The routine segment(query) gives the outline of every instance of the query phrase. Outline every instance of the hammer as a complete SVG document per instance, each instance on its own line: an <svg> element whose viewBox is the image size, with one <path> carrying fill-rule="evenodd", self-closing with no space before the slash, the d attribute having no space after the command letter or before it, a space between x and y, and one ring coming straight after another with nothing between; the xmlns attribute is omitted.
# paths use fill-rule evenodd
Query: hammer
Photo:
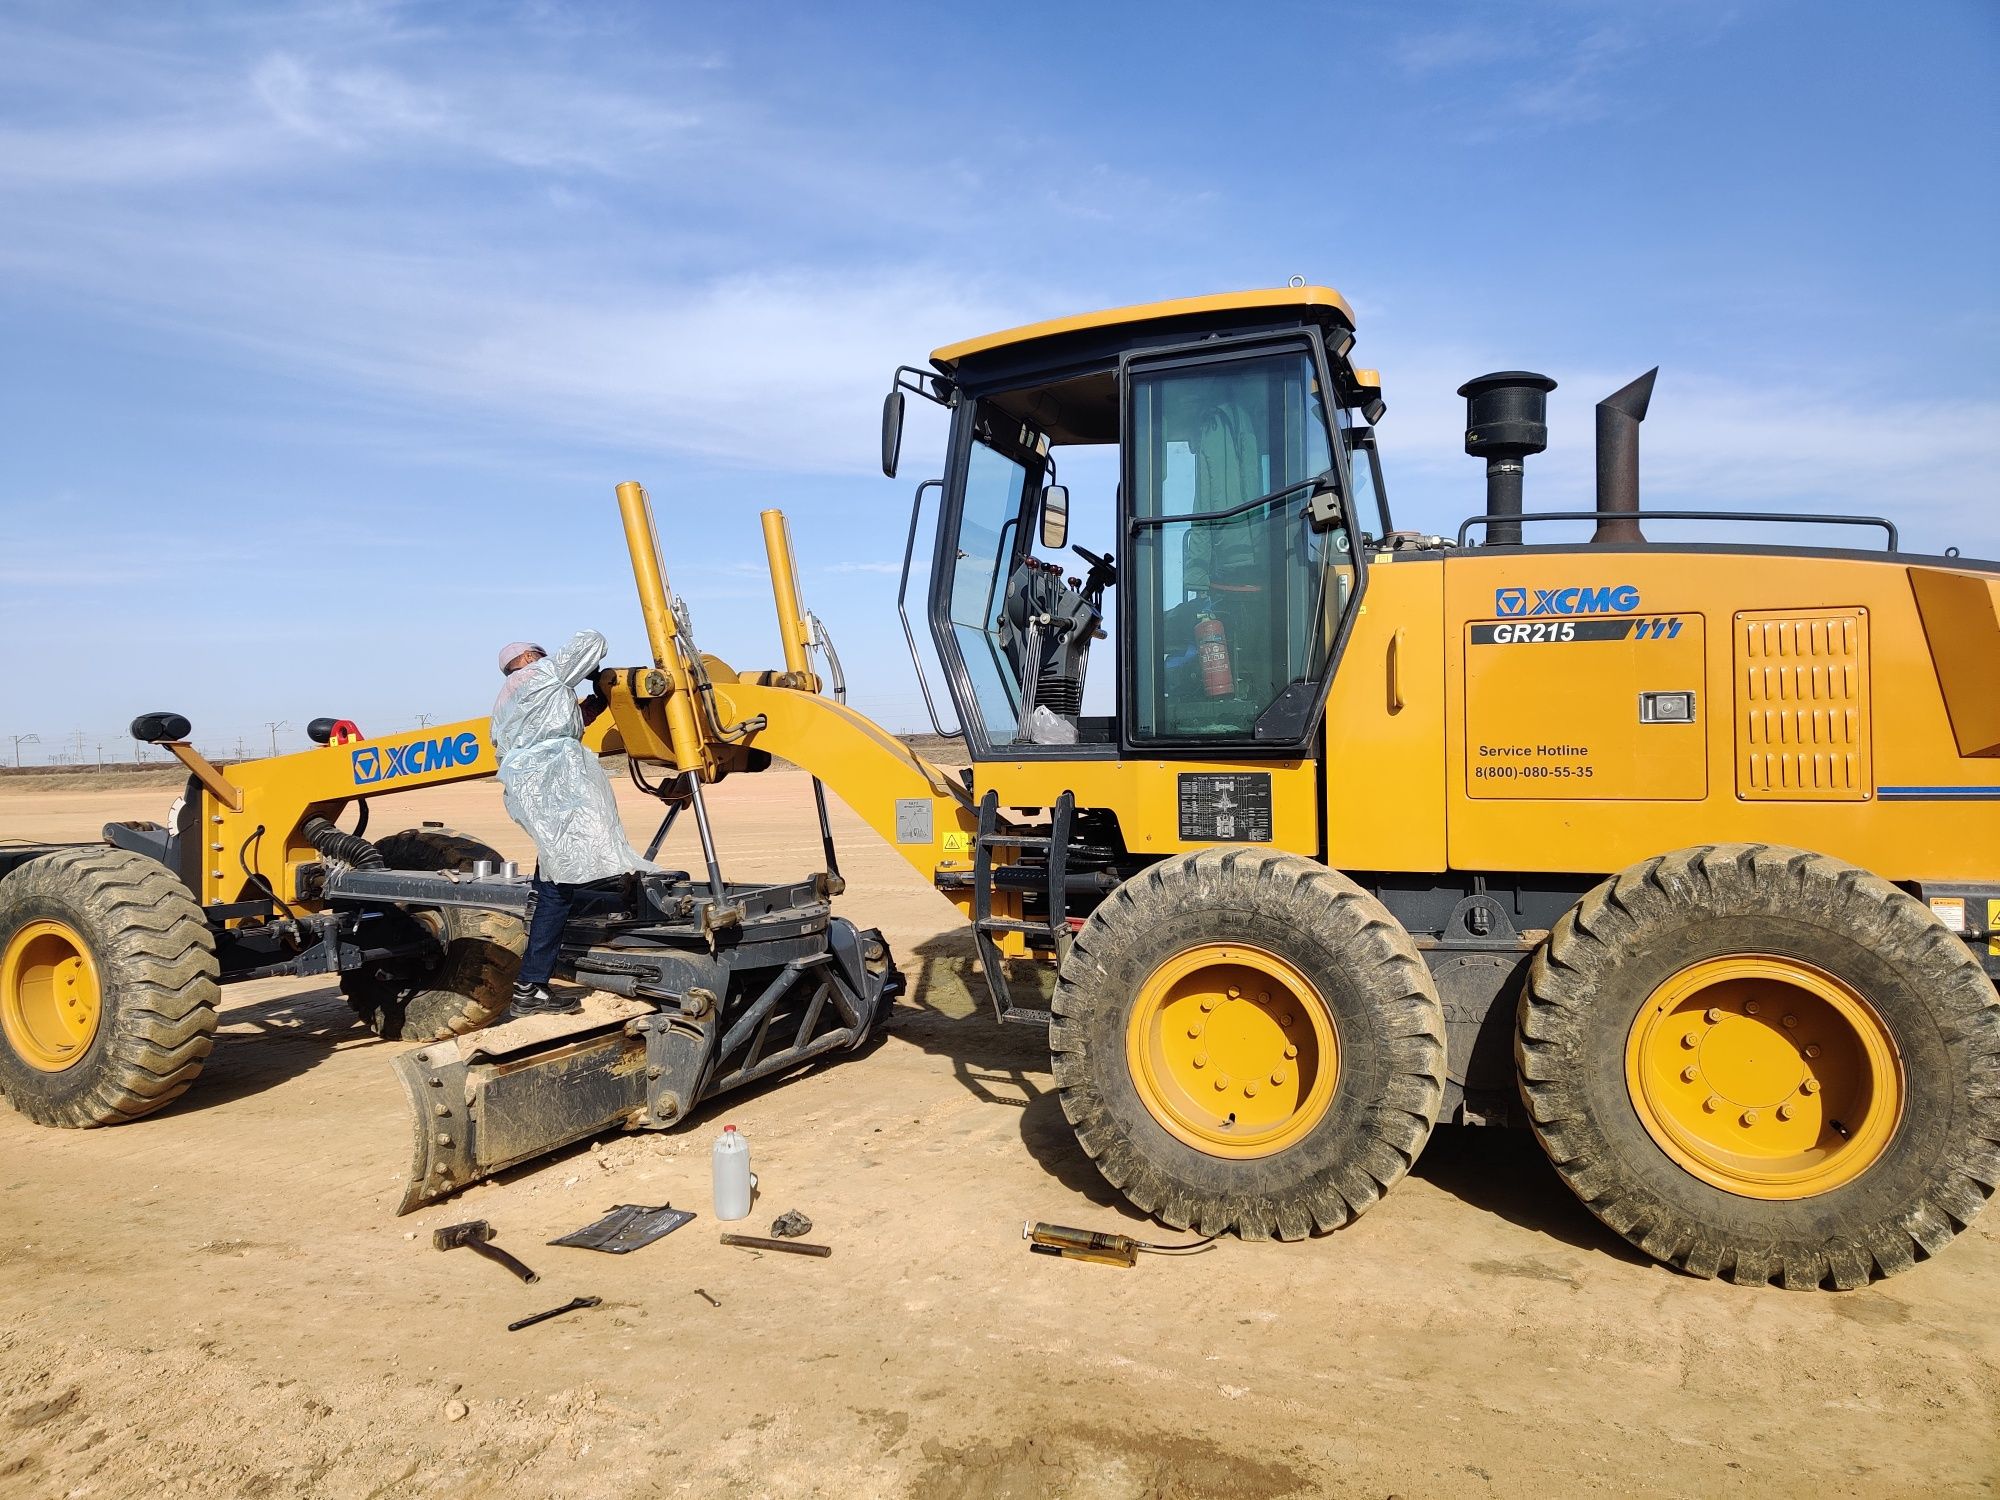
<svg viewBox="0 0 2000 1500"><path fill-rule="evenodd" d="M540 1280L538 1274L509 1253L490 1244L496 1233L488 1221L478 1220L435 1229L433 1237L434 1248L441 1251L462 1247L469 1248L509 1270L526 1284Z"/></svg>

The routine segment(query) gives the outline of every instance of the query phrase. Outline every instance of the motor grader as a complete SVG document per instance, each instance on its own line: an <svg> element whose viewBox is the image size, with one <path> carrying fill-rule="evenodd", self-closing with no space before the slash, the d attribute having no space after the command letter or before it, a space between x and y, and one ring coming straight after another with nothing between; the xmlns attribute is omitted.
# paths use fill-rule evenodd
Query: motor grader
<svg viewBox="0 0 2000 1500"><path fill-rule="evenodd" d="M826 691L782 516L764 515L783 668L744 673L698 651L667 585L644 491L618 488L653 663L599 673L588 742L698 821L706 872L638 877L597 890L565 936L565 969L597 996L583 1016L495 1024L525 891L491 854L431 829L371 843L333 820L380 792L493 773L483 722L214 770L185 745L185 723L143 722L192 772L176 829L107 828L111 846L39 851L0 880L0 1088L38 1120L92 1125L143 1113L187 1087L208 1045L218 979L335 971L376 1029L425 1041L399 1058L416 1147L406 1207L600 1128L673 1126L714 1093L862 1041L901 985L881 940L829 916L837 865L786 888L731 885L703 809L702 788L785 757L833 790L966 915L998 1020L1047 1027L1060 1102L1084 1151L1136 1207L1177 1228L1293 1240L1349 1222L1407 1173L1437 1123L1528 1125L1583 1204L1645 1253L1700 1277L1848 1289L1939 1251L1982 1206L2000 1173L2000 832L2000 564L1903 553L1887 520L1639 510L1637 445L1651 374L1599 404L1596 504L1584 510L1524 512L1523 461L1546 446L1546 376L1506 371L1467 383L1467 451L1487 464L1486 506L1447 539L1395 527L1379 458L1380 378L1354 362L1354 312L1328 288L1299 286L1095 312L964 341L897 372L883 411L883 470L895 476L909 395L949 412L941 474L915 490L898 605L922 680L907 591L926 500L936 499L925 619L972 767L943 770ZM1743 521L1880 529L1880 551L1729 540ZM1710 525L1716 540L1647 541L1646 516ZM1076 501L1057 473L1093 470L1117 477ZM1114 543L1066 561L1071 520ZM1559 521L1595 524L1589 542L1531 540Z"/></svg>

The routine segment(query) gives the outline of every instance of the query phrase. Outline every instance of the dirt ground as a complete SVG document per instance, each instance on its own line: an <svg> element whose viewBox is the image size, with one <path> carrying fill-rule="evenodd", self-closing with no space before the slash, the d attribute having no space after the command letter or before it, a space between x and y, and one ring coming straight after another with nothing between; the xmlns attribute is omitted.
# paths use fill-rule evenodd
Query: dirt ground
<svg viewBox="0 0 2000 1500"><path fill-rule="evenodd" d="M1941 1257L1876 1288L1842 1295L1747 1290L1680 1277L1629 1252L1570 1198L1524 1134L1439 1129L1414 1174L1350 1229L1301 1244L1241 1244L1122 1270L1028 1255L1023 1219L1148 1232L1096 1175L1060 1116L1040 1033L992 1024L953 909L841 809L848 914L883 928L913 981L895 1029L865 1053L706 1108L682 1131L581 1146L404 1220L391 1217L410 1151L390 1045L359 1031L331 985L268 981L226 991L223 1036L197 1088L166 1113L117 1130L48 1132L0 1109L0 1496L773 1496L1070 1497L1991 1495L2000 1471L2000 1213L1990 1212ZM783 771L718 788L717 820L732 875L795 874L818 856L806 780ZM708 1210L708 1145L725 1120L748 1135L761 1185L751 1232L788 1207L807 1212L831 1259L758 1256L720 1246ZM0 837L89 838L107 817L158 817L171 788L0 787ZM670 1201L703 1212L689 1228L626 1258L544 1245L617 1203ZM377 832L437 818L527 858L491 783L377 801ZM433 1250L432 1227L478 1216L543 1275L528 1287L470 1253ZM506 1323L582 1293L603 1306L513 1334Z"/></svg>

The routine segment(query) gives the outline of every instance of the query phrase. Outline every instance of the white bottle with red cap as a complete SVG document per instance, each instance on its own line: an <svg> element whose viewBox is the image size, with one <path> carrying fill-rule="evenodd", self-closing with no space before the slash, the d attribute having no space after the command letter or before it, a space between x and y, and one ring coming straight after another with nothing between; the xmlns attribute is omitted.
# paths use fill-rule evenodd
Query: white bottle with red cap
<svg viewBox="0 0 2000 1500"><path fill-rule="evenodd" d="M749 1217L756 1178L750 1169L750 1148L746 1140L732 1123L725 1126L712 1147L713 1208L716 1219L724 1222L740 1220Z"/></svg>

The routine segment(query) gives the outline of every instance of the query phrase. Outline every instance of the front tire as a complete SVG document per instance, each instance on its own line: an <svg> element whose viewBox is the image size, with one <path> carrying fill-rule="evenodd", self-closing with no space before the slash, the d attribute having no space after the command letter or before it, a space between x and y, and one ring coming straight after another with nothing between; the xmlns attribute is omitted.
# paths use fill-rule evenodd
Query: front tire
<svg viewBox="0 0 2000 1500"><path fill-rule="evenodd" d="M1695 1275L1794 1288L1854 1288L1939 1251L1980 1210L2000 1176L2000 1000L1978 963L1923 905L1882 879L1829 857L1786 848L1742 844L1695 847L1643 862L1593 890L1558 922L1532 964L1519 1015L1515 1057L1531 1123L1560 1176L1596 1216L1647 1254Z"/></svg>
<svg viewBox="0 0 2000 1500"><path fill-rule="evenodd" d="M371 966L342 975L341 988L360 1021L379 1037L410 1041L432 1041L473 1032L497 1021L507 1008L526 941L523 923L511 914L449 907L424 912L411 918L430 925L441 950L429 961L402 960ZM483 843L448 829L430 826L391 834L375 844L389 869L470 872L477 861L500 862L499 853Z"/></svg>
<svg viewBox="0 0 2000 1500"><path fill-rule="evenodd" d="M1409 1170L1434 1125L1442 1099L1445 1056L1442 1007L1411 938L1375 899L1338 873L1303 857L1236 847L1169 860L1125 881L1090 917L1062 965L1052 1005L1051 1043L1060 1102L1086 1153L1133 1204L1174 1228L1287 1240L1338 1227L1365 1210Z"/></svg>
<svg viewBox="0 0 2000 1500"><path fill-rule="evenodd" d="M217 1025L218 969L213 940L199 907L171 871L140 854L108 847L79 845L26 863L0 881L0 1090L18 1111L39 1124L78 1129L125 1122L158 1110L184 1093L201 1072Z"/></svg>

